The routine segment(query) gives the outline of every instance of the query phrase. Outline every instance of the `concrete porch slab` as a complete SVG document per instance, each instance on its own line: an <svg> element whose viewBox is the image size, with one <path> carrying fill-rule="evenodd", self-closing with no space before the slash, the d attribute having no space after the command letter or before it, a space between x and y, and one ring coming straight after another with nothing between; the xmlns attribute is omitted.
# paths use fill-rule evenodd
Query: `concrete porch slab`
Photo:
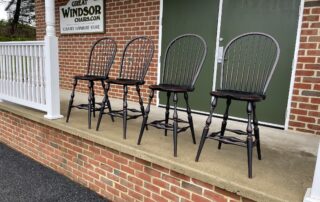
<svg viewBox="0 0 320 202"><path fill-rule="evenodd" d="M89 140L105 146L146 160L209 183L258 201L302 201L306 189L311 186L319 140L319 136L304 134L265 127L260 126L262 153L262 160L258 161L256 151L254 151L253 168L253 179L247 179L247 160L246 149L230 145L223 145L222 149L218 150L216 141L207 141L202 152L199 163L194 161L203 127L207 116L193 115L196 133L197 145L193 144L189 130L179 135L178 140L178 158L173 157L173 142L171 133L169 131L168 136L164 136L164 131L150 127L145 133L140 146L136 145L142 118L128 121L127 140L122 140L122 120L117 118L113 124L107 114L103 117L99 131L89 130L87 126L87 111L73 109L69 123L65 123L65 118L51 121L43 118L44 113L9 103L3 101L0 105L1 110L8 111L29 119ZM164 109L153 106L148 120L163 119L164 115ZM70 92L63 90L61 96L62 113L65 117ZM122 100L111 99L112 109L122 109ZM75 103L87 102L86 94L76 93ZM227 127L245 129L246 124L230 121ZM221 119L213 119L212 130L216 130L220 127ZM186 118L186 112L179 112L179 118ZM137 103L129 102L129 107L138 107ZM91 123L95 129L97 117Z"/></svg>

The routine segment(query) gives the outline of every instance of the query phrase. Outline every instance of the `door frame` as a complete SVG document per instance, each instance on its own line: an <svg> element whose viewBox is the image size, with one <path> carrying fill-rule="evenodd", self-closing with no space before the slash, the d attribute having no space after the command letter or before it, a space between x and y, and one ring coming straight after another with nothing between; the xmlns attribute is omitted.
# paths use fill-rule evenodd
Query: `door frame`
<svg viewBox="0 0 320 202"><path fill-rule="evenodd" d="M298 60L298 54L300 42L301 29L303 16L304 4L304 0L300 0L299 12L295 46L294 55L292 63L291 72L291 77L289 87L289 91L286 111L285 116L285 124L283 125L259 121L259 125L260 124L277 128L282 128L280 129L288 130L290 116L290 112L292 99L293 90L297 64ZM217 72L218 66L218 56L219 52L218 51L220 43L221 29L221 25L223 9L223 0L219 0L218 22L217 24L216 47L215 51L214 68L213 73L212 90L216 89ZM159 22L158 47L158 55L157 78L157 83L161 82L160 81L161 67L161 62L162 40L162 34L163 28L162 30L163 14L163 4L164 0L160 0ZM157 94L156 107L164 107L164 105L160 104L159 92L157 90ZM205 115L210 114L207 112L192 109L192 112ZM247 121L246 119L237 117L230 116L230 119L241 121ZM222 117L224 115L214 113L214 116L218 117ZM185 111L187 109L178 107L179 110Z"/></svg>
<svg viewBox="0 0 320 202"><path fill-rule="evenodd" d="M278 128L282 128L286 130L288 129L289 118L291 105L292 97L294 82L297 63L298 54L300 41L301 28L303 15L304 4L304 0L300 0L299 10L298 21L296 38L294 54L291 70L291 75L289 87L289 91L286 110L285 117L285 121L284 125L276 124L260 121L258 122L260 123L264 125L265 125ZM217 72L218 66L218 58L220 42L221 30L221 24L223 9L223 1L225 0L220 0L219 12L218 21L217 33L216 44L216 51L215 49L216 55L215 54L214 72L212 90L216 89ZM230 118L237 120L244 121L247 119L230 116ZM213 113L216 116L222 117L222 115Z"/></svg>
<svg viewBox="0 0 320 202"><path fill-rule="evenodd" d="M298 61L298 55L300 44L301 33L303 17L304 5L305 1L303 0L301 0L299 10L298 26L296 38L295 50L294 55L292 67L291 78L289 90L288 102L287 105L285 122L284 129L287 130L288 130L290 117L291 110L292 98L294 87L295 78L297 65Z"/></svg>

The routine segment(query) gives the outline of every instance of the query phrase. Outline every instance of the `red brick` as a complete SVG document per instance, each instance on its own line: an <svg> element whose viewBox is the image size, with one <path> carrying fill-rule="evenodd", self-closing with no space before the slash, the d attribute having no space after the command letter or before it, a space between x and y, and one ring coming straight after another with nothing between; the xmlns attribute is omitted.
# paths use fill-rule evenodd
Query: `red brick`
<svg viewBox="0 0 320 202"><path fill-rule="evenodd" d="M136 174L135 173L135 171L129 167L124 165L121 165L121 169L122 171L132 175Z"/></svg>
<svg viewBox="0 0 320 202"><path fill-rule="evenodd" d="M320 64L305 64L305 69L309 69L316 70L320 69Z"/></svg>
<svg viewBox="0 0 320 202"><path fill-rule="evenodd" d="M186 182L183 181L181 187L188 190L201 195L202 193L202 188L196 185Z"/></svg>
<svg viewBox="0 0 320 202"><path fill-rule="evenodd" d="M135 190L136 192L141 194L147 197L150 197L151 196L151 192L141 187L136 185L135 188Z"/></svg>
<svg viewBox="0 0 320 202"><path fill-rule="evenodd" d="M315 57L299 57L298 60L298 62L305 63L313 63L317 60L316 59Z"/></svg>
<svg viewBox="0 0 320 202"><path fill-rule="evenodd" d="M149 198L144 198L144 202L156 202L156 201Z"/></svg>
<svg viewBox="0 0 320 202"><path fill-rule="evenodd" d="M292 101L303 102L309 102L309 97L303 96L292 96Z"/></svg>
<svg viewBox="0 0 320 202"><path fill-rule="evenodd" d="M318 30L316 29L309 29L307 30L303 30L301 31L301 35L307 35L308 36L313 35L317 35L318 34Z"/></svg>
<svg viewBox="0 0 320 202"><path fill-rule="evenodd" d="M309 111L308 114L308 116L312 116L315 117L320 118L320 111Z"/></svg>
<svg viewBox="0 0 320 202"><path fill-rule="evenodd" d="M313 23L311 24L311 28L320 28L320 22L316 22L318 23Z"/></svg>
<svg viewBox="0 0 320 202"><path fill-rule="evenodd" d="M166 182L162 180L156 178L152 180L152 182L153 184L166 189L169 189L169 183Z"/></svg>
<svg viewBox="0 0 320 202"><path fill-rule="evenodd" d="M307 115L307 111L305 110L295 109L291 109L291 113L294 114L303 115Z"/></svg>
<svg viewBox="0 0 320 202"><path fill-rule="evenodd" d="M152 194L152 199L153 199L158 202L168 202L168 200L163 197L156 194Z"/></svg>
<svg viewBox="0 0 320 202"><path fill-rule="evenodd" d="M311 89L311 86L313 85L309 84L299 83L295 83L294 86L295 89Z"/></svg>
<svg viewBox="0 0 320 202"><path fill-rule="evenodd" d="M129 196L125 193L121 193L121 197L124 201L129 202L134 202L135 200L133 197ZM109 197L108 199L110 199Z"/></svg>
<svg viewBox="0 0 320 202"><path fill-rule="evenodd" d="M297 70L296 72L296 76L313 76L315 72L314 71L306 70Z"/></svg>
<svg viewBox="0 0 320 202"><path fill-rule="evenodd" d="M314 9L313 7L311 13L313 14L320 14L320 8L318 7L319 8L314 7ZM318 16L319 16L320 15L318 15Z"/></svg>
<svg viewBox="0 0 320 202"><path fill-rule="evenodd" d="M160 171L164 173L169 173L169 169L168 169L156 164L152 164L152 168L153 168Z"/></svg>
<svg viewBox="0 0 320 202"><path fill-rule="evenodd" d="M160 178L161 177L161 173L158 171L149 167L145 167L144 170L145 173L154 177Z"/></svg>
<svg viewBox="0 0 320 202"><path fill-rule="evenodd" d="M158 193L159 195L160 191L160 188L156 186L153 185L153 184L145 182L144 185L144 186L146 189L152 191L150 192Z"/></svg>
<svg viewBox="0 0 320 202"><path fill-rule="evenodd" d="M295 130L306 133L310 133L313 134L314 132L314 131L302 128L296 128Z"/></svg>
<svg viewBox="0 0 320 202"><path fill-rule="evenodd" d="M320 56L320 50L308 50L307 53L308 56Z"/></svg>
<svg viewBox="0 0 320 202"><path fill-rule="evenodd" d="M128 164L128 160L126 158L116 155L114 155L114 161L121 164L127 165Z"/></svg>
<svg viewBox="0 0 320 202"><path fill-rule="evenodd" d="M176 172L172 170L170 170L170 174L174 177L185 181L190 181L190 177L180 173Z"/></svg>
<svg viewBox="0 0 320 202"><path fill-rule="evenodd" d="M304 79L303 77L303 82L308 83L320 83L320 78L312 77L305 77Z"/></svg>
<svg viewBox="0 0 320 202"><path fill-rule="evenodd" d="M141 172L136 172L135 176L140 179L148 182L151 182L151 176Z"/></svg>
<svg viewBox="0 0 320 202"><path fill-rule="evenodd" d="M181 181L178 179L174 177L164 174L163 173L162 178L163 180L168 182L179 186Z"/></svg>
<svg viewBox="0 0 320 202"><path fill-rule="evenodd" d="M309 104L301 103L300 102L299 107L302 109L313 110L317 110L318 109L318 105Z"/></svg>
<svg viewBox="0 0 320 202"><path fill-rule="evenodd" d="M303 12L304 15L310 14L311 10L310 8L305 8Z"/></svg>
<svg viewBox="0 0 320 202"><path fill-rule="evenodd" d="M130 189L133 189L134 188L134 184L130 182L127 181L129 180L124 179L120 179L120 184Z"/></svg>
<svg viewBox="0 0 320 202"><path fill-rule="evenodd" d="M300 43L300 49L315 49L317 47L317 43Z"/></svg>
<svg viewBox="0 0 320 202"><path fill-rule="evenodd" d="M130 194L128 195L138 200L142 201L143 199L143 195L140 194L134 191L130 190L129 190L128 194Z"/></svg>
<svg viewBox="0 0 320 202"><path fill-rule="evenodd" d="M308 40L310 42L320 42L320 36L310 36Z"/></svg>
<svg viewBox="0 0 320 202"><path fill-rule="evenodd" d="M211 201L201 196L194 194L192 194L192 201L201 202L209 202Z"/></svg>
<svg viewBox="0 0 320 202"><path fill-rule="evenodd" d="M215 192L220 193L221 195L229 197L233 199L240 200L240 196L235 193L228 191L224 189L218 188L220 187L215 187ZM206 192L209 196L210 194L210 192L206 190L205 189L204 195L206 195Z"/></svg>
<svg viewBox="0 0 320 202"><path fill-rule="evenodd" d="M205 190L204 192L204 196L209 199L213 201L222 202L226 202L228 201L226 197L225 197L220 194L213 192L214 191ZM227 196L228 196L234 199L239 199L241 198L236 195L230 192L226 192ZM219 192L223 192L220 188ZM215 189L216 191L216 188Z"/></svg>
<svg viewBox="0 0 320 202"><path fill-rule="evenodd" d="M135 158L135 161L140 164L147 166L151 166L151 163L142 159L138 158Z"/></svg>
<svg viewBox="0 0 320 202"><path fill-rule="evenodd" d="M129 182L133 183L137 185L142 186L143 185L143 181L142 180L132 176L128 176L128 178Z"/></svg>
<svg viewBox="0 0 320 202"><path fill-rule="evenodd" d="M130 161L129 164L130 167L136 170L143 171L144 166L141 164L134 162Z"/></svg>
<svg viewBox="0 0 320 202"><path fill-rule="evenodd" d="M319 21L319 16L317 15L307 15L309 16L304 16L303 19L304 22L309 21L307 22L314 21Z"/></svg>
<svg viewBox="0 0 320 202"><path fill-rule="evenodd" d="M320 104L320 98L311 98L311 103L314 104Z"/></svg>
<svg viewBox="0 0 320 202"><path fill-rule="evenodd" d="M116 169L120 169L120 164L114 161L109 159L107 163L108 165Z"/></svg>
<svg viewBox="0 0 320 202"><path fill-rule="evenodd" d="M179 197L173 194L166 190L162 190L161 193L161 195L165 197L166 198L167 198L171 201L179 202Z"/></svg>
<svg viewBox="0 0 320 202"><path fill-rule="evenodd" d="M320 131L320 125L318 124L307 124L307 128L315 131Z"/></svg>
<svg viewBox="0 0 320 202"><path fill-rule="evenodd" d="M185 190L175 186L171 186L171 189L170 190L174 193L187 199L190 199L190 194L191 196L190 192L189 192Z"/></svg>
<svg viewBox="0 0 320 202"><path fill-rule="evenodd" d="M134 160L134 156L128 154L122 153L120 153L121 156L126 159L130 160Z"/></svg>
<svg viewBox="0 0 320 202"><path fill-rule="evenodd" d="M107 186L107 191L111 193L112 193L112 195L116 196L120 196L120 192L116 189L113 188L109 186Z"/></svg>
<svg viewBox="0 0 320 202"><path fill-rule="evenodd" d="M307 125L304 123L293 121L289 121L289 125L292 127L296 127L303 128Z"/></svg>
<svg viewBox="0 0 320 202"><path fill-rule="evenodd" d="M202 181L198 180L194 178L192 178L192 182L197 185L204 187L208 189L213 189L213 185L206 183Z"/></svg>

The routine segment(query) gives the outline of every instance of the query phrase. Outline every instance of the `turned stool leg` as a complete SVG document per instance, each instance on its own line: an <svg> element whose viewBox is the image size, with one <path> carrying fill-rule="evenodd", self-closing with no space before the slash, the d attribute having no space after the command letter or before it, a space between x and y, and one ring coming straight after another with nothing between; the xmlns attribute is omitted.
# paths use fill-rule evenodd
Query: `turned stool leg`
<svg viewBox="0 0 320 202"><path fill-rule="evenodd" d="M252 105L253 107L253 119L254 129L254 133L256 144L257 149L258 159L261 160L261 155L260 142L260 138L259 131L258 122L256 114L256 104L254 101Z"/></svg>
<svg viewBox="0 0 320 202"><path fill-rule="evenodd" d="M217 98L215 97L213 97L213 99L211 103L211 106L210 113L206 121L205 127L204 127L202 135L199 146L196 157L195 161L198 161L203 147L208 134L209 130L212 120L213 113L215 108L216 108L217 104Z"/></svg>
<svg viewBox="0 0 320 202"><path fill-rule="evenodd" d="M221 127L221 131L220 136L223 137L224 135L227 124L229 109L231 103L231 99L227 99L226 106L226 111L225 111ZM218 149L221 149L222 142L220 141L219 140Z"/></svg>
<svg viewBox="0 0 320 202"><path fill-rule="evenodd" d="M128 108L127 99L128 89L127 85L124 85L123 88L124 89L123 92L124 93L123 98L123 139L126 139L127 123L127 106Z"/></svg>
<svg viewBox="0 0 320 202"><path fill-rule="evenodd" d="M167 101L166 105L165 120L165 124L167 125L169 121L170 107L170 100L171 92L167 92ZM167 136L167 129L165 129L165 136Z"/></svg>
<svg viewBox="0 0 320 202"><path fill-rule="evenodd" d="M77 83L77 79L75 78L73 83L73 87L71 95L69 102L69 104L67 114L66 122L68 122L70 117L72 106L73 108L73 102L75 95L75 91Z"/></svg>
<svg viewBox="0 0 320 202"><path fill-rule="evenodd" d="M195 134L194 129L193 120L191 114L191 110L188 99L188 95L185 91L184 96L184 98L186 103L188 118L188 120L191 132L193 143L196 144Z"/></svg>
<svg viewBox="0 0 320 202"><path fill-rule="evenodd" d="M252 112L252 103L250 102L248 102L247 109L248 118L247 131L247 148L248 166L248 177L251 178L252 178L252 149L253 145L252 128L251 118Z"/></svg>
<svg viewBox="0 0 320 202"><path fill-rule="evenodd" d="M89 91L88 100L88 128L91 129L91 121L92 105L93 100L92 89L92 82L89 81L88 84Z"/></svg>
<svg viewBox="0 0 320 202"><path fill-rule="evenodd" d="M143 122L142 123L140 132L137 144L140 145L144 131L147 125L148 116L150 111L151 104L154 94L154 90L150 89L149 99L148 104L146 108L145 113L143 118Z"/></svg>

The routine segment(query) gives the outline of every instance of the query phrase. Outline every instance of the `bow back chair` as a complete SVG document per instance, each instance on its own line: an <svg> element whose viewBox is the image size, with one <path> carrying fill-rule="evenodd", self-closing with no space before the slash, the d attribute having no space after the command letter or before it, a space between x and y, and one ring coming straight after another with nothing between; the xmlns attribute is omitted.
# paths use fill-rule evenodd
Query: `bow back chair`
<svg viewBox="0 0 320 202"><path fill-rule="evenodd" d="M240 35L229 42L225 49L223 56L223 61L221 65L220 86L217 90L211 92L212 100L210 113L205 125L196 157L196 161L198 161L204 144L206 139L213 139L219 141L218 149L221 149L221 143L242 146L247 148L248 167L248 176L252 179L252 151L254 146L256 146L259 160L261 160L260 138L257 118L256 113L256 103L265 100L267 88L275 69L279 58L280 50L278 42L271 36L264 33L254 32ZM228 119L229 109L232 100L242 101L247 102L247 126L246 131L231 129L226 128ZM209 128L211 124L213 112L217 104L218 98L226 99L226 107L220 131L212 133L208 135ZM240 135L246 135L246 140L232 136L225 136L225 131Z"/></svg>
<svg viewBox="0 0 320 202"><path fill-rule="evenodd" d="M143 36L141 37L137 37L129 41L125 47L123 52L120 67L120 71L118 79L106 79L107 85L106 90L107 94L111 84L123 86L123 110L114 110L110 112L106 113L104 111L104 106L103 104L99 116L97 125L96 130L99 130L101 120L103 114L109 114L113 116L119 117L123 118L123 138L126 139L127 124L127 120L134 119L138 118L144 114L144 110L143 101L141 97L140 89L140 85L143 85L145 83L144 79L146 75L152 59L154 52L154 44L152 40L147 37ZM127 102L128 86L135 86L139 98L140 110L129 108ZM134 114L127 114L129 110Z"/></svg>
<svg viewBox="0 0 320 202"><path fill-rule="evenodd" d="M87 67L87 71L85 75L78 76L78 75L74 77L73 87L69 103L66 122L68 122L70 117L71 109L75 107L75 108L88 110L88 128L91 129L91 118L92 112L95 118L95 111L100 111L100 108L96 108L96 104L103 105L105 108L105 102L107 102L107 105L110 111L111 110L111 106L107 95L105 89L104 91L105 97L104 95L104 100L100 103L95 103L94 82L99 80L104 90L105 88L105 81L108 77L109 72L114 60L116 54L117 48L116 42L110 38L106 37L98 40L94 43L91 49L90 53ZM87 81L89 90L88 103L86 104L73 105L75 94L76 87L79 80Z"/></svg>
<svg viewBox="0 0 320 202"><path fill-rule="evenodd" d="M165 53L160 83L157 85L153 85L149 86L150 92L148 105L144 117L138 141L138 146L141 142L144 131L147 126L152 126L160 129L164 129L167 136L167 130L173 131L174 152L174 156L177 157L177 137L178 133L185 131L190 128L194 145L196 143L192 118L191 111L188 100L188 93L194 91L194 86L203 64L205 57L206 57L207 47L205 40L200 36L193 34L186 34L179 36L170 42ZM150 105L154 95L154 90L167 92L167 100L165 116L165 120L158 120L147 123L148 117L150 110ZM186 109L188 116L188 122L178 118L177 107L179 93L183 93L186 104ZM170 120L174 122L169 124L170 98L173 93L173 103L174 107L173 118ZM182 127L178 127L178 123L188 124L188 126Z"/></svg>

